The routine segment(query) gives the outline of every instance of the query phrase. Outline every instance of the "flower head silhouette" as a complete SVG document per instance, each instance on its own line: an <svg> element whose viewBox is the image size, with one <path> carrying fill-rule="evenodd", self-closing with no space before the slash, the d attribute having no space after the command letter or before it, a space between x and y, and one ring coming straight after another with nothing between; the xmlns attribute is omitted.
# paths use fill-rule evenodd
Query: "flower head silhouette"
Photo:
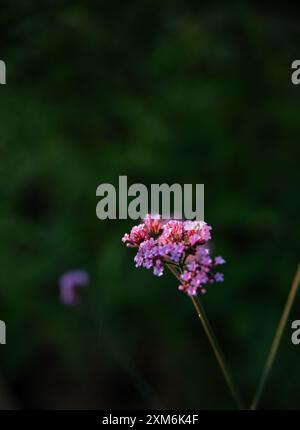
<svg viewBox="0 0 300 430"><path fill-rule="evenodd" d="M86 271L82 270L74 270L65 273L60 277L59 282L60 298L62 303L66 305L73 306L77 306L79 303L79 289L88 285L90 281L89 275Z"/></svg>
<svg viewBox="0 0 300 430"><path fill-rule="evenodd" d="M216 267L226 262L222 257L212 258L207 244L211 237L211 227L203 221L189 221L173 220L165 221L161 219L159 215L153 216L147 215L142 223L132 228L129 234L125 234L122 240L128 247L134 247L138 249L137 253L134 259L136 267L142 267L153 270L154 275L159 276L163 275L165 267L173 266L178 269L180 284L178 289L192 296L206 292L206 287L215 282L222 282L224 279L223 274L215 271Z"/></svg>

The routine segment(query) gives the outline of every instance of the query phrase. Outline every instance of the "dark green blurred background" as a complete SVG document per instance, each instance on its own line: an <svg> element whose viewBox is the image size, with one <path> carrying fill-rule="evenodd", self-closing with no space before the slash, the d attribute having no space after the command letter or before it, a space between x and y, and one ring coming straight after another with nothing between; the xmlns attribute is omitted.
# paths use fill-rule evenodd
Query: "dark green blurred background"
<svg viewBox="0 0 300 430"><path fill-rule="evenodd" d="M7 323L7 346L0 345L0 408L230 408L234 407L205 335L188 298L177 290L177 281L168 274L158 280L149 271L134 269L133 252L122 245L121 237L135 221L99 221L96 217L96 187L103 182L117 184L119 175L127 175L130 183L205 183L205 220L213 226L213 247L227 260L224 284L213 286L202 300L244 396L249 403L254 391L299 259L299 179L300 87L291 85L291 62L299 57L300 24L295 10L259 7L236 1L222 6L216 1L202 8L196 2L146 1L33 1L1 0L1 22L0 57L7 63L7 84L0 87L1 214L0 231L0 318ZM300 347L292 346L290 322L300 318L300 300L298 296L261 405L265 408L298 408L300 393ZM88 270L92 279L91 285L83 292L81 309L73 310L59 303L57 280L63 272L78 267Z"/></svg>

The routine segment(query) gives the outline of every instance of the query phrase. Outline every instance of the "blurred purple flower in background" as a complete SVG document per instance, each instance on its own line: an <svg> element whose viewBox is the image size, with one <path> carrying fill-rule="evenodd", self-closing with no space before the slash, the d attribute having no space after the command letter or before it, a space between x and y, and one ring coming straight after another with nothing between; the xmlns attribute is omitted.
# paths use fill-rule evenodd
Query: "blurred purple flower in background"
<svg viewBox="0 0 300 430"><path fill-rule="evenodd" d="M78 290L83 287L87 286L90 282L90 276L86 271L82 270L74 270L64 273L59 279L60 300L63 304L71 306L77 306L79 303L79 297Z"/></svg>

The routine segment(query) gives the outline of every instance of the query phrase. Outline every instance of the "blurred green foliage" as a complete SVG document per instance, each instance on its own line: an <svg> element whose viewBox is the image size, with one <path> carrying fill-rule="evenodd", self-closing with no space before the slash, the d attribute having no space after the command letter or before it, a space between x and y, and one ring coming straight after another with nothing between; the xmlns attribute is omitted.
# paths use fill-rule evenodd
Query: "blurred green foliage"
<svg viewBox="0 0 300 430"><path fill-rule="evenodd" d="M0 87L1 215L0 229L1 247L0 318L6 321L8 344L0 350L2 406L29 408L103 408L107 407L232 408L232 403L212 352L188 298L177 290L177 281L169 275L156 279L148 271L134 269L133 253L121 245L121 236L133 226L131 221L98 221L95 214L97 185L104 182L118 184L118 175L127 175L130 183L204 183L206 221L212 225L215 251L227 260L224 285L213 286L202 300L247 402L252 396L299 258L299 183L300 89L291 84L291 62L299 57L299 20L294 12L234 2L221 6L215 1L204 7L195 2L49 1L2 0L0 54L7 64L7 85ZM299 348L292 345L288 328L262 402L264 408L297 408L300 389ZM92 283L84 292L80 310L66 309L58 300L57 279L64 271L81 266L91 273ZM292 317L300 318L300 300L298 296Z"/></svg>

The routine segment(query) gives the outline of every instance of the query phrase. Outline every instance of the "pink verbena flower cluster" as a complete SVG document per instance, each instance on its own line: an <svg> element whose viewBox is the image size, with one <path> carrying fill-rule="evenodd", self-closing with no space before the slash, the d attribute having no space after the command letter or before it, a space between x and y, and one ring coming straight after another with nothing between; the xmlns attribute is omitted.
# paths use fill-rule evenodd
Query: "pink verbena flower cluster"
<svg viewBox="0 0 300 430"><path fill-rule="evenodd" d="M207 243L211 238L211 227L203 221L184 221L176 220L162 221L159 215L153 216L147 215L141 224L133 227L129 234L125 234L122 240L128 247L139 248L134 259L136 267L144 267L153 270L154 275L161 276L164 272L165 265L172 265L176 270L181 282L179 289L191 296L206 292L206 286L215 282L222 282L224 279L223 274L215 271L216 267L225 263L225 260L219 256L212 259Z"/></svg>

